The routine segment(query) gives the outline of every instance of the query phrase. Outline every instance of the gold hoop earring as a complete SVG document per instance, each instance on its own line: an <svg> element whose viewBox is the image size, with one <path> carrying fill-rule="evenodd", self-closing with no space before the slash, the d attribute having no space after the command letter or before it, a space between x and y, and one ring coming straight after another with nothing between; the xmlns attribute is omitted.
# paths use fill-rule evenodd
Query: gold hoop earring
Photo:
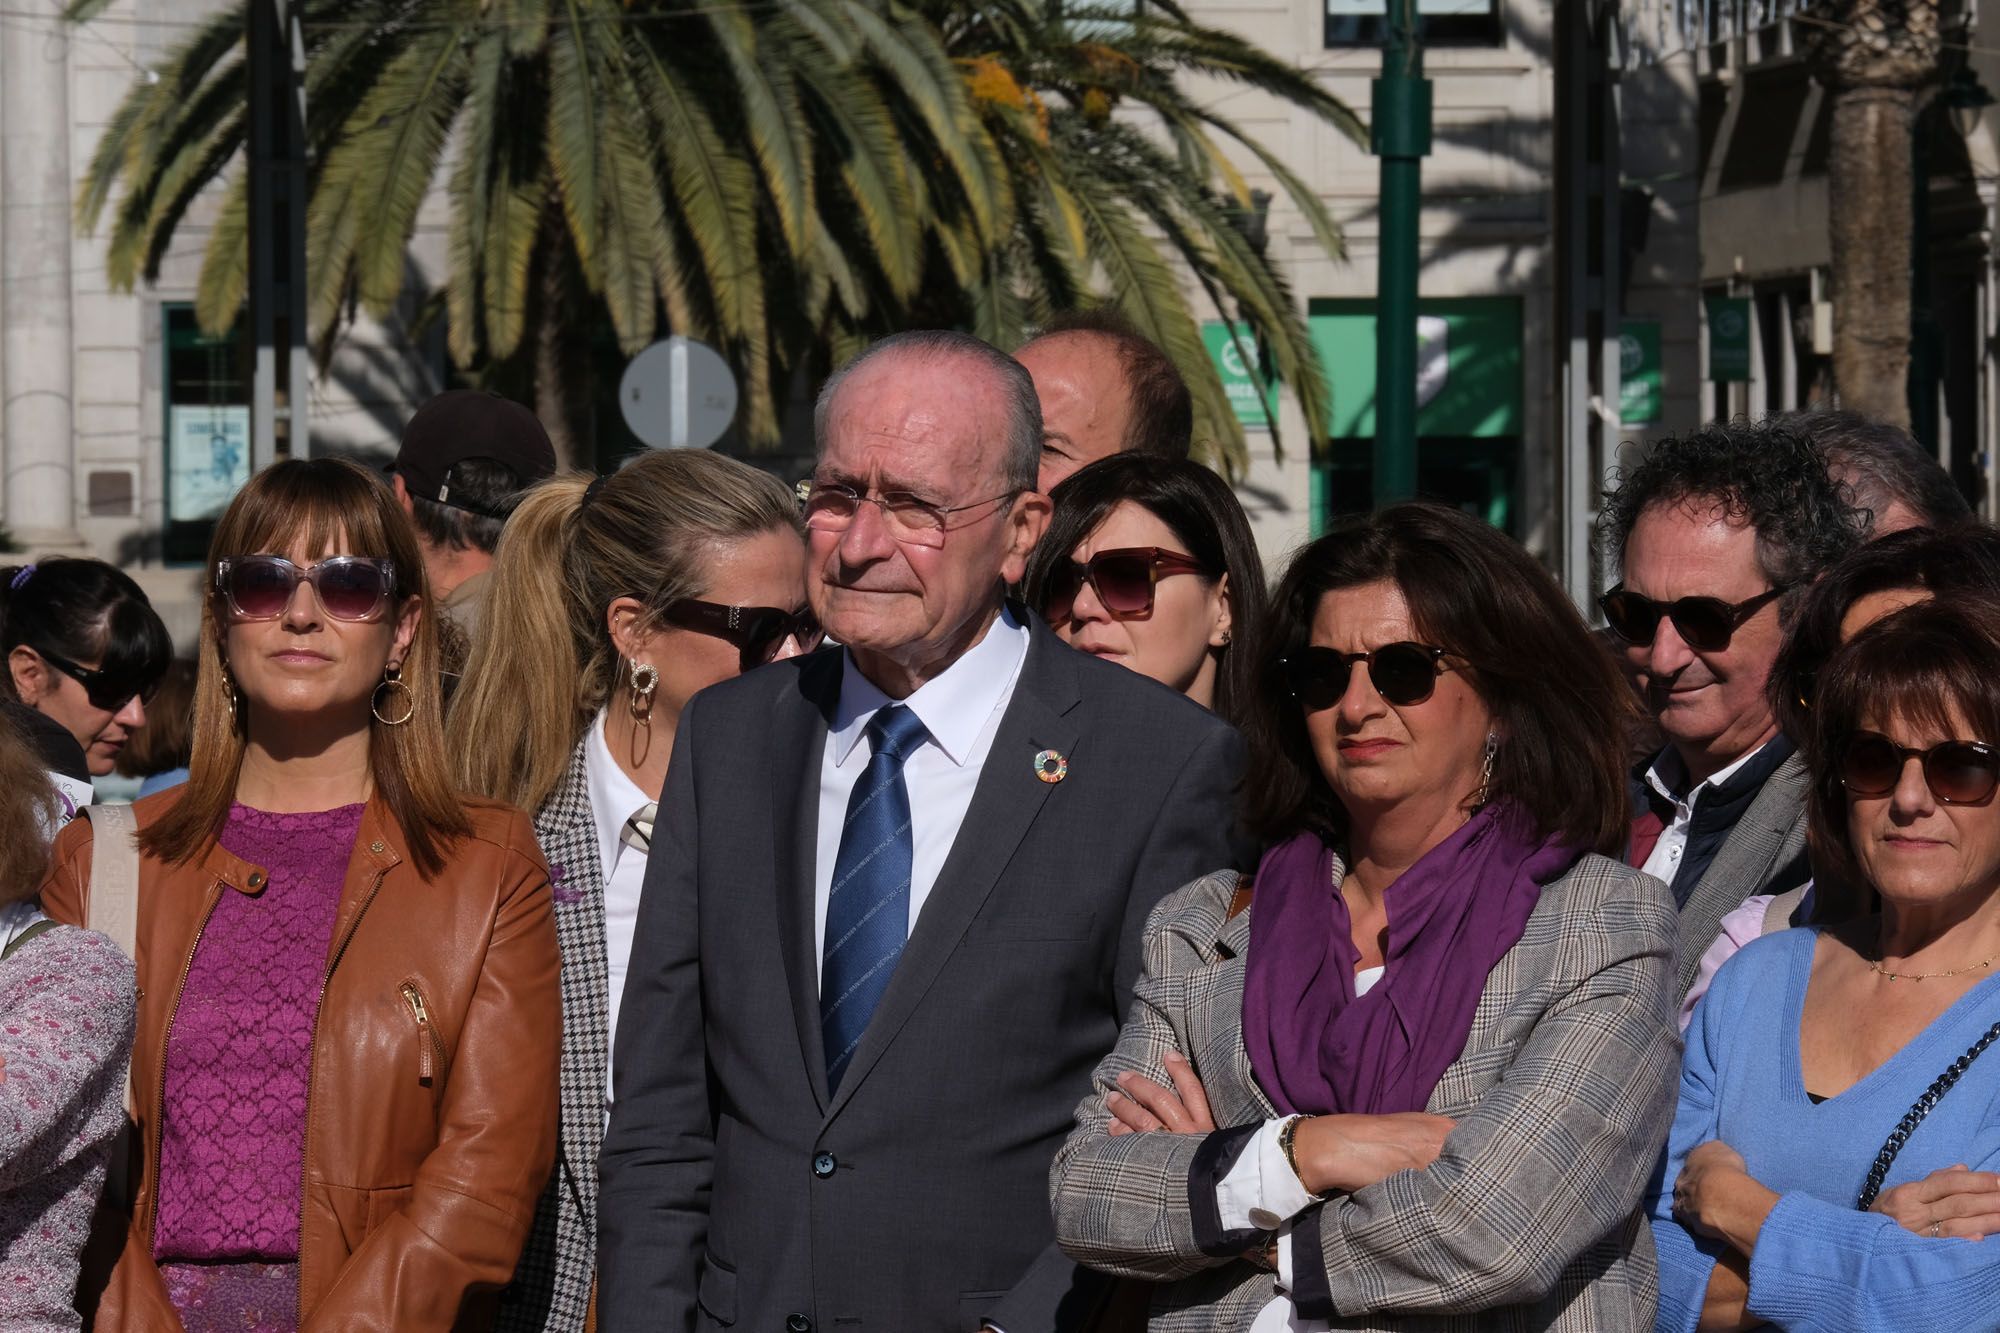
<svg viewBox="0 0 2000 1333"><path fill-rule="evenodd" d="M233 731L240 721L237 700L238 690L225 660L218 659L222 674L220 682Z"/></svg>
<svg viewBox="0 0 2000 1333"><path fill-rule="evenodd" d="M633 663L631 670L631 695L629 710L634 726L631 748L631 761L634 768L642 767L649 755L652 733L650 720L661 673L650 663Z"/></svg>
<svg viewBox="0 0 2000 1333"><path fill-rule="evenodd" d="M400 726L409 722L416 712L416 701L414 692L409 685L400 680L400 671L398 667L388 667L371 700L371 712L377 721L389 726ZM384 716L382 695L385 690L390 691L393 699L395 690L402 690L404 706L401 717Z"/></svg>

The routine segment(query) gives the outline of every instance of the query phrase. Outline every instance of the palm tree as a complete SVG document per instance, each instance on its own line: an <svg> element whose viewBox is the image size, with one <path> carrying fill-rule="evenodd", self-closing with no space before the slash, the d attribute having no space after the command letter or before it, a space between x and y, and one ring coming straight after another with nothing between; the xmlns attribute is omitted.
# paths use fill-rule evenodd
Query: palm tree
<svg viewBox="0 0 2000 1333"><path fill-rule="evenodd" d="M1833 95L1828 186L1832 297L1834 309L1833 378L1843 406L1907 428L1911 322L1911 254L1913 219L1913 132L1920 90L1937 78L1940 32L1938 0L1827 0L1810 14L1813 74Z"/></svg>
<svg viewBox="0 0 2000 1333"><path fill-rule="evenodd" d="M472 374L524 380L567 456L585 452L591 336L608 324L628 357L667 329L715 342L739 371L752 444L778 437L778 405L797 375L819 373L874 336L916 323L963 325L1006 347L1047 314L1102 293L1169 351L1196 389L1203 443L1216 462L1241 463L1243 439L1203 348L1174 256L1216 310L1255 328L1277 373L1299 392L1313 438L1325 437L1326 389L1292 294L1238 225L1251 196L1222 142L1263 163L1332 254L1342 240L1323 206L1267 147L1187 95L1189 77L1221 78L1272 92L1361 137L1355 117L1297 70L1233 36L1197 25L1168 0L1132 8L1066 9L1052 0L778 0L721 5L675 0L305 0L308 130L313 156L308 238L311 328L323 359L358 308L382 316L405 294L405 254L423 200L443 180L451 203L448 272L439 298L454 362ZM227 329L244 301L247 277L245 6L211 18L128 93L101 140L77 199L81 226L109 221L108 276L126 288L154 279L175 232L205 190L223 192L197 286L196 314L207 329ZM85 22L109 0L73 0L70 17Z"/></svg>

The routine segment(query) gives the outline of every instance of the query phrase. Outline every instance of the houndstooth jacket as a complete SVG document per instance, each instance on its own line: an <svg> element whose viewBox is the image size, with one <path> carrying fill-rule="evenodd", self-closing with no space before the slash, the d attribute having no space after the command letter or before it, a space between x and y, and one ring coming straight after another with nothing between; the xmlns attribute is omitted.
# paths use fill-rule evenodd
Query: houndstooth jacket
<svg viewBox="0 0 2000 1333"><path fill-rule="evenodd" d="M1462 1055L1444 1074L1426 1108L1459 1121L1437 1162L1317 1206L1317 1230L1332 1328L1432 1333L1515 1330L1651 1331L1658 1289L1654 1253L1638 1207L1672 1117L1680 1051L1674 1023L1675 901L1660 882L1593 855L1544 889L1522 937L1490 973ZM1275 1293L1274 1278L1236 1256L1266 1244L1266 1232L1218 1233L1213 1188L1258 1125L1277 1114L1256 1082L1241 1033L1241 1007L1251 913L1227 916L1238 877L1227 872L1197 880L1160 903L1146 927L1145 972L1117 1047L1103 1062L1051 1173L1058 1242L1073 1259L1099 1269L1155 1282L1149 1327L1155 1333L1246 1331ZM1104 1095L1127 1069L1168 1084L1163 1055L1177 1048L1194 1064L1214 1111L1217 1133L1109 1136Z"/></svg>
<svg viewBox="0 0 2000 1333"><path fill-rule="evenodd" d="M608 1048L608 978L603 880L586 770L587 732L565 775L534 819L535 834L551 871L560 954L563 1027L560 1078L560 1137L555 1171L538 1204L533 1226L514 1278L503 1294L496 1328L503 1333L579 1333L584 1328L595 1268L598 1151L602 1140Z"/></svg>

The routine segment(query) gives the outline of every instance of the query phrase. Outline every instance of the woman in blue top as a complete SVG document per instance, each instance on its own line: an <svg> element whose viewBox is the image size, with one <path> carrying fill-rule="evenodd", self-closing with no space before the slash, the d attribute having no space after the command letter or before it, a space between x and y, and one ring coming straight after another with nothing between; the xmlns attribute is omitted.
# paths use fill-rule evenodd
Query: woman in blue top
<svg viewBox="0 0 2000 1333"><path fill-rule="evenodd" d="M1660 1329L1958 1329L2000 1318L2000 1239L2000 1198L1991 1172L2000 1160L2000 1020L2000 740L2000 603L1973 597L1915 605L1885 618L1842 647L1817 674L1801 742L1814 775L1809 837L1816 866L1879 894L1880 912L1839 925L1786 931L1753 942L1722 968L1689 1027L1679 1103L1653 1223L1661 1271ZM1879 1195L1901 1184L1897 1208L1886 1210Z"/></svg>

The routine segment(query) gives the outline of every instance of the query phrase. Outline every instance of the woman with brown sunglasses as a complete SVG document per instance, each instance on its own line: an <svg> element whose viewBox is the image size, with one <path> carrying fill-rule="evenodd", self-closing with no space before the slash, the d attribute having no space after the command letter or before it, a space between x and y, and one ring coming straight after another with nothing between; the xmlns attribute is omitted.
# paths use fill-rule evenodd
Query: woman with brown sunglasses
<svg viewBox="0 0 2000 1333"><path fill-rule="evenodd" d="M696 691L767 662L817 647L821 635L805 606L805 559L798 503L770 474L706 450L650 451L602 478L560 475L527 492L510 518L499 543L488 602L449 720L457 764L466 786L536 812L536 834L552 866L563 967L562 1125L558 1161L499 1322L503 1329L580 1330L590 1304L595 1260L596 1163L609 1103L609 1062L656 811L683 706Z"/></svg>
<svg viewBox="0 0 2000 1333"><path fill-rule="evenodd" d="M1246 815L1269 844L1254 877L1213 874L1166 898L1147 925L1146 969L1116 1050L1103 1062L1051 1175L1058 1240L1075 1260L1125 1276L1167 1282L1151 1298L1153 1332L1437 1328L1441 1311L1484 1330L1650 1331L1655 1289L1639 1203L1665 1129L1676 1052L1670 1024L1675 914L1665 886L1607 857L1623 844L1626 798L1619 716L1630 698L1558 584L1512 540L1451 508L1403 504L1346 526L1301 551L1277 591L1251 715Z"/></svg>
<svg viewBox="0 0 2000 1333"><path fill-rule="evenodd" d="M1079 649L1159 681L1235 723L1250 694L1250 675L1266 595L1261 561L1241 505L1226 482L1200 463L1123 453L1082 468L1054 488L1052 518L1030 562L1023 586L1031 609L1044 615L1061 639Z"/></svg>

